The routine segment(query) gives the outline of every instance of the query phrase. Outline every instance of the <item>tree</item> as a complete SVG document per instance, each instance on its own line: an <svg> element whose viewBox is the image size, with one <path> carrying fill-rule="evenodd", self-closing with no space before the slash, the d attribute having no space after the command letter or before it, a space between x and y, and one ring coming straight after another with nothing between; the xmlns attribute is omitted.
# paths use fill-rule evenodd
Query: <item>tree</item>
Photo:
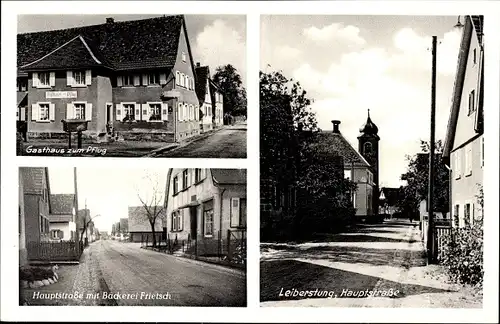
<svg viewBox="0 0 500 324"><path fill-rule="evenodd" d="M156 247L156 230L155 226L157 222L163 219L165 207L164 204L164 186L160 184L158 176L153 174L146 173L143 179L147 180L147 190L138 190L137 194L143 208L144 208L146 216L151 227L153 244L153 247Z"/></svg>
<svg viewBox="0 0 500 324"><path fill-rule="evenodd" d="M407 213L417 213L420 202L428 199L429 169L429 143L421 140L421 152L413 156L407 156L408 166L406 173L401 175L401 180L405 180L406 184L402 189L402 200L399 201L399 207ZM434 161L435 165L434 190L434 211L446 213L449 212L449 173L442 159L443 145L441 139L435 143L435 157Z"/></svg>
<svg viewBox="0 0 500 324"><path fill-rule="evenodd" d="M90 212L87 213L88 209L85 209L85 213L83 216L83 225L82 230L79 241L83 243L83 237L85 233L85 238L88 239L87 235L87 231L90 225L93 224L93 220L101 215L98 214L93 217L90 217ZM93 228L93 227L94 226L90 227Z"/></svg>
<svg viewBox="0 0 500 324"><path fill-rule="evenodd" d="M285 231L291 232L292 236L296 238L313 229L314 225L332 223L339 219L340 214L346 215L344 208L352 207L349 192L353 190L353 184L343 177L343 165L339 165L338 160L333 159L332 155L318 145L318 128L315 114L310 110L311 100L307 96L307 92L301 87L300 83L287 78L280 72L260 73L260 124L261 128L260 147L261 179L271 184L269 189L261 190L262 198L267 201L272 200L277 193L288 192L291 187L297 196L297 207L290 210L288 215L281 214L281 226L288 226L288 230L278 229L278 232ZM262 216L264 230L267 223L277 223L270 213ZM306 231L304 225L312 225ZM277 232L274 228L268 232ZM310 221L315 217L315 222Z"/></svg>
<svg viewBox="0 0 500 324"><path fill-rule="evenodd" d="M235 68L230 64L217 67L212 81L223 91L223 109L225 114L227 113L234 116L247 116L247 109L246 90L243 86L242 79L236 68Z"/></svg>

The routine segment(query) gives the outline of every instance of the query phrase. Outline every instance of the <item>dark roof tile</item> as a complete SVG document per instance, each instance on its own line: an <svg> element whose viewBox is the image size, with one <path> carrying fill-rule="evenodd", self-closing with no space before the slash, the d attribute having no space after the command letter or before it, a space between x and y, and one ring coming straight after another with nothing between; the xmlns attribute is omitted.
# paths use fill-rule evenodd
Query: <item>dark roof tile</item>
<svg viewBox="0 0 500 324"><path fill-rule="evenodd" d="M72 215L74 206L75 194L50 194L50 213L56 215L56 214L63 215L68 215L66 214Z"/></svg>
<svg viewBox="0 0 500 324"><path fill-rule="evenodd" d="M343 157L344 164L347 166L353 164L355 166L370 167L369 163L364 159L358 151L354 149L354 148L341 133L327 132L320 132L316 134L316 139L313 145L322 152L331 152L333 156L333 154L337 154Z"/></svg>
<svg viewBox="0 0 500 324"><path fill-rule="evenodd" d="M220 184L247 184L246 169L211 169L211 173L216 182Z"/></svg>

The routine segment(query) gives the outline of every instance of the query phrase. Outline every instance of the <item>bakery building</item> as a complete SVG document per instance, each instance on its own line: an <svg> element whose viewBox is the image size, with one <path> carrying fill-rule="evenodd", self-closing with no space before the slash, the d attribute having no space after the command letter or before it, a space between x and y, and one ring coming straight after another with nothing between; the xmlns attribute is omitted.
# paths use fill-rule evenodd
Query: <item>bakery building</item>
<svg viewBox="0 0 500 324"><path fill-rule="evenodd" d="M191 51L184 15L175 15L139 20L115 22L113 18L107 18L104 24L65 29L21 34L17 35L18 53L18 120L25 119L29 137L55 137L64 134L62 120L75 119L87 121L87 130L83 133L92 136L103 136L114 131L126 137L144 133L166 141L180 141L200 133L200 109L195 87L196 83L195 66Z"/></svg>

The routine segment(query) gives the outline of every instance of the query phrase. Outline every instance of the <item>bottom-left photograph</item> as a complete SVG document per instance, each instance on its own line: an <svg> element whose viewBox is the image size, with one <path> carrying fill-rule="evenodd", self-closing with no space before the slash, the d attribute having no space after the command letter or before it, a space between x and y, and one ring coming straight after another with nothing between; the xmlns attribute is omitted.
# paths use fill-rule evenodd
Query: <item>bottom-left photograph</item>
<svg viewBox="0 0 500 324"><path fill-rule="evenodd" d="M243 307L247 305L246 281L247 213L246 189L247 179L246 169L199 169L173 168L167 169L103 168L19 167L19 305L74 306L192 306Z"/></svg>

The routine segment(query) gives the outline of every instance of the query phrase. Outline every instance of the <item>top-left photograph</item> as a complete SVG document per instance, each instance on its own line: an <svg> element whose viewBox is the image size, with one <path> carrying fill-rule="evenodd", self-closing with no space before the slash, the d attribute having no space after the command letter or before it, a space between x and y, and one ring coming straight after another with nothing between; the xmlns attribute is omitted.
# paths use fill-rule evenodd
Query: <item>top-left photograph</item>
<svg viewBox="0 0 500 324"><path fill-rule="evenodd" d="M246 41L246 15L104 15L18 15L17 46L17 155L40 156L223 158L247 158Z"/></svg>

